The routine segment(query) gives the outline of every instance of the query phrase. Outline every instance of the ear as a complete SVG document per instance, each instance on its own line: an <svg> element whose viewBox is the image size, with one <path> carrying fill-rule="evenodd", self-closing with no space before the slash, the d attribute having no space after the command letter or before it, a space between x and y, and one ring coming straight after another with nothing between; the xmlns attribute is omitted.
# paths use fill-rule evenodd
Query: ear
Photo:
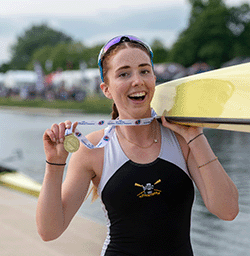
<svg viewBox="0 0 250 256"><path fill-rule="evenodd" d="M113 99L109 89L109 86L105 83L104 82L100 84L100 87L103 92L103 93L107 98L112 99Z"/></svg>

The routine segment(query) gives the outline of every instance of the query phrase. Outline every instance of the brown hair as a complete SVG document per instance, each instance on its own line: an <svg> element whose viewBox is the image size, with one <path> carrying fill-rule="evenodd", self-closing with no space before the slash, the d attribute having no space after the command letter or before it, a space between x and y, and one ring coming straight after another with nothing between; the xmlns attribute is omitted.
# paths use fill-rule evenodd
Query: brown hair
<svg viewBox="0 0 250 256"><path fill-rule="evenodd" d="M130 42L123 42L110 47L106 53L103 57L101 61L102 63L103 74L103 78L105 83L108 84L108 79L107 75L109 67L108 62L111 57L118 53L118 51L119 51L126 48L137 48L142 50L148 54L150 58L151 58L150 54L146 48L144 46L137 42L132 42L128 41ZM85 200L87 199L91 192L92 192L92 202L94 202L98 197L97 188L93 183L91 188ZM116 119L119 115L117 108L115 103L113 103L111 117L112 115L112 119Z"/></svg>
<svg viewBox="0 0 250 256"><path fill-rule="evenodd" d="M144 46L137 42L134 41L130 42L132 41L126 42L128 41L124 42L111 46L103 57L101 61L102 61L102 66L104 82L107 84L108 84L108 79L107 75L109 68L108 62L111 57L118 53L118 51L119 51L126 48L137 48L142 50L147 53L150 58L151 58L150 54L146 48ZM112 115L112 119L116 119L119 115L117 108L115 103L113 103L111 117Z"/></svg>
<svg viewBox="0 0 250 256"><path fill-rule="evenodd" d="M117 108L115 103L113 103L112 108L112 114L111 112L112 119L116 119L119 115Z"/></svg>

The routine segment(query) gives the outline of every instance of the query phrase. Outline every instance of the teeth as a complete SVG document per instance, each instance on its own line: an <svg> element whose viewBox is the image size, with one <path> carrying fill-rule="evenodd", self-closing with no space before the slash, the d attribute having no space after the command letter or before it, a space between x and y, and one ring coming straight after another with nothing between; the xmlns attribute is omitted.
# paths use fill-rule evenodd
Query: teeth
<svg viewBox="0 0 250 256"><path fill-rule="evenodd" d="M134 93L128 96L131 97L142 97L146 95L146 93L144 92L137 92L139 93Z"/></svg>

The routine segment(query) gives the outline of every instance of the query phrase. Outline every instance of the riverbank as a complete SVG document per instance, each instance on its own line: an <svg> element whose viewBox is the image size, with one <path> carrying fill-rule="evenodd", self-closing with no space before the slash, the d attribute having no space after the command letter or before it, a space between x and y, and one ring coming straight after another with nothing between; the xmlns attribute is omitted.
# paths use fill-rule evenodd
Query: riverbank
<svg viewBox="0 0 250 256"><path fill-rule="evenodd" d="M0 106L1 110L12 111L18 114L20 113L21 114L42 115L51 116L55 116L59 114L67 113L71 113L78 114L76 113L82 114L82 111L73 109L54 109L38 107L33 107L15 106Z"/></svg>
<svg viewBox="0 0 250 256"><path fill-rule="evenodd" d="M104 97L95 96L93 97L88 97L83 101L80 102L76 101L61 101L63 100L46 101L41 99L27 100L21 100L17 98L0 98L0 106L3 110L3 108L14 108L12 109L17 110L20 108L34 109L37 112L40 108L44 113L44 110L51 110L61 112L59 113L66 112L76 112L88 114L95 114L93 113L102 114L107 114L111 113L112 105L112 101Z"/></svg>
<svg viewBox="0 0 250 256"><path fill-rule="evenodd" d="M54 241L48 242L42 241L37 232L36 227L35 216L37 200L33 197L28 196L7 188L0 186L0 205L1 209L0 214L0 224L1 228L0 237L0 250L2 256L25 256L29 255L44 256L96 256L100 255L102 245L106 235L106 227L84 218L77 216L73 219L70 225L63 235Z"/></svg>

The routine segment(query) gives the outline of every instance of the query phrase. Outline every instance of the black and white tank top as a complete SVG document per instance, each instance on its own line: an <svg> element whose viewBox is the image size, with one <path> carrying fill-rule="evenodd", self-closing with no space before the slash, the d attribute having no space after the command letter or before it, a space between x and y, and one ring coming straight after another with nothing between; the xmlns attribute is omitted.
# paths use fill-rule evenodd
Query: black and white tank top
<svg viewBox="0 0 250 256"><path fill-rule="evenodd" d="M189 256L193 255L190 240L190 222L191 210L194 198L194 188L180 146L176 137L172 131L166 128L161 125L161 148L160 153L157 159L151 163L147 164L139 164L132 161L127 157L123 151L115 133L109 143L104 147L104 162L102 176L98 188L98 192L103 204L103 208L107 219L108 232L107 237L103 246L102 256L118 256L122 255L149 256Z"/></svg>

